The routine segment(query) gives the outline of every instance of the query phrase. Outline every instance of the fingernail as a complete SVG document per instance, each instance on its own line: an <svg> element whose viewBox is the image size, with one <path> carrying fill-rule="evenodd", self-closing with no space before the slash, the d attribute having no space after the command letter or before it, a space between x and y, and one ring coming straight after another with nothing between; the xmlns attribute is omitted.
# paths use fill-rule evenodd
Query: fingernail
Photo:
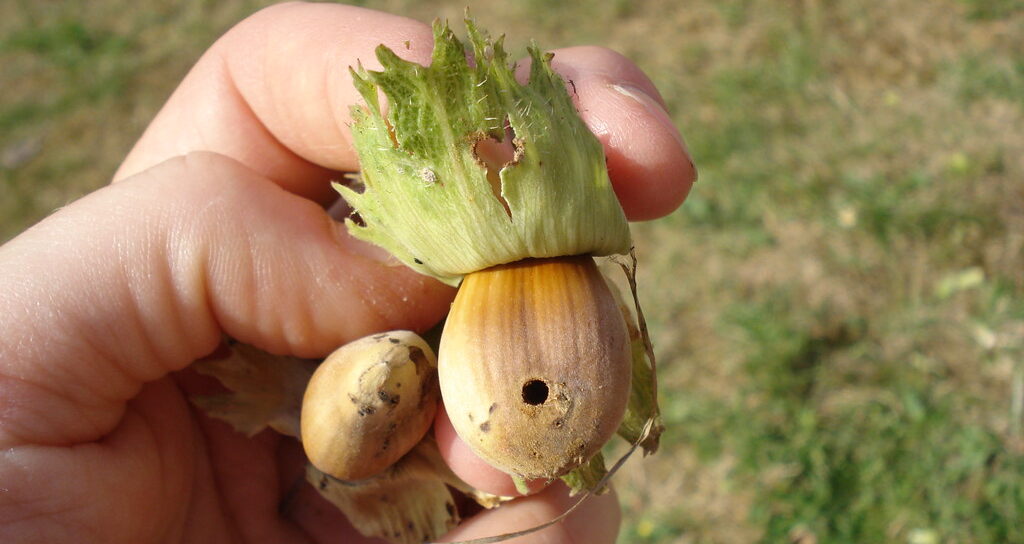
<svg viewBox="0 0 1024 544"><path fill-rule="evenodd" d="M687 154L689 155L688 146L666 110L659 102L639 88L631 85L614 83L610 85L613 90L636 101L668 131Z"/></svg>

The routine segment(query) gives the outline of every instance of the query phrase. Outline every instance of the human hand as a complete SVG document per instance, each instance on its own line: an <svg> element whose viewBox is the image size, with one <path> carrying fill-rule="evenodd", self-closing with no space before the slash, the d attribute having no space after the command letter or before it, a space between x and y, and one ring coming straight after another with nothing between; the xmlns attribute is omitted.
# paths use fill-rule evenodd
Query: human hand
<svg viewBox="0 0 1024 544"><path fill-rule="evenodd" d="M381 330L428 328L444 316L454 291L434 281L390 264L380 252L353 239L325 210L335 200L328 181L358 167L349 143L347 105L357 101L347 68L358 60L374 69L373 47L383 42L407 59L428 63L432 33L423 23L349 6L289 4L266 9L236 26L210 49L178 88L119 169L114 184L67 206L0 249L0 542L86 542L361 542L341 515L305 485L281 512L282 497L302 474L303 456L295 441L268 432L249 439L191 409L186 397L198 384L183 368L216 348L223 334L274 353L318 358L350 340ZM581 115L605 146L614 187L630 219L649 219L671 212L685 196L695 176L694 168L651 83L632 63L602 48L556 50L555 69L573 81ZM462 539L523 529L556 516L570 504L561 487L555 487L470 519L448 536ZM618 509L611 494L591 499L559 525L530 537L535 542L612 542L618 528ZM454 471L478 488L508 494L509 479L472 456L441 418L437 433L440 448Z"/></svg>

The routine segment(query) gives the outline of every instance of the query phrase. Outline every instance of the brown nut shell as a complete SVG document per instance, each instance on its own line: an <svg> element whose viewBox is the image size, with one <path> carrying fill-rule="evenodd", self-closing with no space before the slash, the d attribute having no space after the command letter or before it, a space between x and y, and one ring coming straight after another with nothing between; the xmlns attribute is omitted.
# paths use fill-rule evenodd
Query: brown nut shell
<svg viewBox="0 0 1024 544"><path fill-rule="evenodd" d="M315 371L304 394L301 415L301 438L308 458L317 469L341 480L360 480L375 475L395 462L420 441L431 425L437 408L438 395L435 354L424 340L411 331L394 331L366 337L347 344L330 355Z"/></svg>
<svg viewBox="0 0 1024 544"><path fill-rule="evenodd" d="M595 455L617 429L623 417L630 392L630 357L628 335L619 307L591 257L579 256L525 260L466 275L448 316L439 349L439 377L446 410L459 436L484 460L508 473L528 478L552 478L566 473Z"/></svg>

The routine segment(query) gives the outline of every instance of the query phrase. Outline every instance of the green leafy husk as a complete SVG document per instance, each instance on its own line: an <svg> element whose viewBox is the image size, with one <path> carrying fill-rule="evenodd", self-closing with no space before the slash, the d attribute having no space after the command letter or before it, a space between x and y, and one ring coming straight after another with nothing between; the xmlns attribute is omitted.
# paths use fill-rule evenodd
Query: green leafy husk
<svg viewBox="0 0 1024 544"><path fill-rule="evenodd" d="M664 429L655 393L654 372L649 362L644 344L636 325L627 321L631 339L631 351L633 357L631 391L625 416L616 434L632 444L639 443L646 455L655 453L659 446L660 436Z"/></svg>
<svg viewBox="0 0 1024 544"><path fill-rule="evenodd" d="M625 272L630 285L631 294L637 309L637 316L630 308L617 284L605 275L605 279L615 297L626 324L629 337L632 363L631 378L631 390L625 415L617 434L631 444L639 444L646 456L655 453L659 447L661 434L665 429L658 405L656 371L653 353L650 348L646 325L641 318L635 290L635 256L632 255L634 269L619 264Z"/></svg>
<svg viewBox="0 0 1024 544"><path fill-rule="evenodd" d="M383 71L353 70L355 84L367 105L353 107L353 140L361 161L363 191L336 183L336 187L357 215L346 222L352 235L381 246L411 268L454 285L467 273L525 258L583 254L604 255L627 253L631 243L627 222L611 186L601 145L577 114L563 80L551 70L551 55L531 45L529 83L517 83L501 38L493 42L467 18L466 23L473 59L468 63L465 49L447 24L435 21L433 61L428 68L402 59L383 45L376 50ZM514 157L499 170L500 187L493 187L477 145L484 140L507 142L512 137ZM388 111L384 114L378 91L387 97Z"/></svg>
<svg viewBox="0 0 1024 544"><path fill-rule="evenodd" d="M583 491L591 491L597 493L607 492L607 488L603 487L599 488L607 472L603 455L600 451L589 460L569 473L560 478L567 486L570 491L570 496L574 496Z"/></svg>

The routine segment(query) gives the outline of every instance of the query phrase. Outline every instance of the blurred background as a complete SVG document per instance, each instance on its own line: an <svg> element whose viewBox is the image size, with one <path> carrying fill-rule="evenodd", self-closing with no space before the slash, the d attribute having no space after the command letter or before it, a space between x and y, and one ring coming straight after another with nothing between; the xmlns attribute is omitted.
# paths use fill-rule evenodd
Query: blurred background
<svg viewBox="0 0 1024 544"><path fill-rule="evenodd" d="M643 299L660 359L662 405L668 429L658 456L632 460L615 481L627 514L621 542L904 542L910 544L1024 542L1024 9L1020 0L622 0L482 2L435 0L379 1L362 4L428 21L438 16L458 21L467 3L485 29L506 34L514 52L533 37L546 47L595 43L617 49L636 61L658 85L695 158L701 177L684 207L666 219L636 225ZM237 0L138 3L133 0L53 1L6 0L0 4L0 241L7 240L53 210L102 185L192 63L220 34L265 2Z"/></svg>

